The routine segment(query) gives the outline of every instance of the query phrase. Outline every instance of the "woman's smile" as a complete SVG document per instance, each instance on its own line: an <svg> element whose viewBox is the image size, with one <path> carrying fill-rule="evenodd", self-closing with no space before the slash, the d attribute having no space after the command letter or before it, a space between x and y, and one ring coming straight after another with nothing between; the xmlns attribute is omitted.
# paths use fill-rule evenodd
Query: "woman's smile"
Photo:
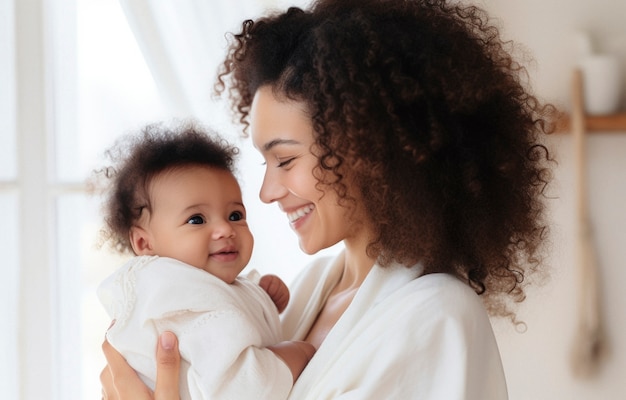
<svg viewBox="0 0 626 400"><path fill-rule="evenodd" d="M316 208L313 204L309 204L296 210L292 212L288 212L287 214L290 224L294 224L310 213Z"/></svg>

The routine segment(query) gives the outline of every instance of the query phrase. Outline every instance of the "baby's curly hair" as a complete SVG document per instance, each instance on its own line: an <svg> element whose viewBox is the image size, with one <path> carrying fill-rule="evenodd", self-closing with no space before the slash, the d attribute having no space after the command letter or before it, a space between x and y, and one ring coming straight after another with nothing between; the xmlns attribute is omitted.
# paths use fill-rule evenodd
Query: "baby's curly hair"
<svg viewBox="0 0 626 400"><path fill-rule="evenodd" d="M384 266L396 262L406 265L422 262L427 273L448 272L464 280L480 294L484 294L490 314L514 317L508 302L524 300L524 278L540 266L542 249L546 236L545 209L541 197L551 177L549 152L539 139L551 130L554 106L541 104L525 87L526 70L513 59L495 26L490 25L487 14L479 8L440 0L320 0L306 10L293 7L286 12L244 22L240 33L235 35L214 87L219 94L227 89L245 132L248 126L250 107L257 88L269 84L278 95L306 103L314 125L316 155L321 151L318 168L334 173L331 185L345 202L362 202L376 232L367 250Z"/></svg>
<svg viewBox="0 0 626 400"><path fill-rule="evenodd" d="M196 165L234 172L234 160L239 150L212 131L202 128L198 124L188 123L170 129L162 124L146 125L139 134L124 136L111 148L106 152L106 156L112 161L112 165L94 172L92 179L99 186L104 186L105 198L103 209L105 226L102 231L102 240L109 243L114 249L122 253L132 252L129 236L130 228L137 223L144 209L151 211L151 202L149 196L149 185L153 178L162 172L186 166Z"/></svg>

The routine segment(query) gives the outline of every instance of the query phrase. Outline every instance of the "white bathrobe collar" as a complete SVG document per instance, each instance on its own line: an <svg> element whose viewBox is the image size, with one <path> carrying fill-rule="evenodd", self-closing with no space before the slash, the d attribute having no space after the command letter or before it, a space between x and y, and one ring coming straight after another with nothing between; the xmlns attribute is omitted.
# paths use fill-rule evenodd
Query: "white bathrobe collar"
<svg viewBox="0 0 626 400"><path fill-rule="evenodd" d="M397 289L421 275L424 268L419 264L409 268L398 264L394 264L383 268L376 262L358 290L352 302L329 333L311 361L302 373L292 391L292 396L296 393L308 393L311 386L315 384L317 376L321 376L325 367L331 362L332 358L339 356L337 349L342 347L341 343L350 339L350 335L360 335L359 323L367 312L394 293ZM323 275L326 279L322 278L311 295L320 298L308 303L307 307L322 307L326 299L322 301L322 297L327 297L340 278L344 267L344 254L342 253L324 270ZM313 321L306 321L310 323L300 323L296 337L304 338L312 325ZM306 310L302 315L317 316L320 310L310 313Z"/></svg>

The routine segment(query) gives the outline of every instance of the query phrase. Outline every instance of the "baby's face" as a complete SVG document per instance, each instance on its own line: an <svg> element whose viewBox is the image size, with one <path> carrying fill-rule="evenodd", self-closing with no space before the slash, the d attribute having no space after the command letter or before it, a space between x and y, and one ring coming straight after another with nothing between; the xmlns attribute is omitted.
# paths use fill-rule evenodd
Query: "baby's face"
<svg viewBox="0 0 626 400"><path fill-rule="evenodd" d="M174 258L208 272L231 284L249 262L253 247L253 237L248 227L240 188L234 176L228 171L200 166L190 166L167 171L155 177L150 184L149 193L153 209L150 217L142 220L142 225L150 241L150 254Z"/></svg>

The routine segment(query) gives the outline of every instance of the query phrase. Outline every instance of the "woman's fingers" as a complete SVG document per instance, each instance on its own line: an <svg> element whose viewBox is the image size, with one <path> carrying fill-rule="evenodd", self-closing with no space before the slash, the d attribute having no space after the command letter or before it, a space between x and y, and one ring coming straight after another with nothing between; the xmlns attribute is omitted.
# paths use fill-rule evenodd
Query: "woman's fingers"
<svg viewBox="0 0 626 400"><path fill-rule="evenodd" d="M178 348L177 336L170 332L165 332L161 334L157 348L157 373L155 393L155 400L179 400L179 384L180 362L180 354Z"/></svg>
<svg viewBox="0 0 626 400"><path fill-rule="evenodd" d="M106 358L108 366L102 371L100 377L103 388L103 398L111 400L179 400L179 385L180 357L176 335L170 332L166 332L161 335L157 348L157 373L156 386L154 395L133 370L120 353L115 350L106 340L102 345L102 350Z"/></svg>
<svg viewBox="0 0 626 400"><path fill-rule="evenodd" d="M118 352L105 340L102 345L102 349L107 361L107 366L100 376L105 399L122 400L150 400L154 398L149 388L145 385L119 352Z"/></svg>
<svg viewBox="0 0 626 400"><path fill-rule="evenodd" d="M102 387L102 400L119 400L115 389L110 371L107 365L102 371L100 375L100 379Z"/></svg>

